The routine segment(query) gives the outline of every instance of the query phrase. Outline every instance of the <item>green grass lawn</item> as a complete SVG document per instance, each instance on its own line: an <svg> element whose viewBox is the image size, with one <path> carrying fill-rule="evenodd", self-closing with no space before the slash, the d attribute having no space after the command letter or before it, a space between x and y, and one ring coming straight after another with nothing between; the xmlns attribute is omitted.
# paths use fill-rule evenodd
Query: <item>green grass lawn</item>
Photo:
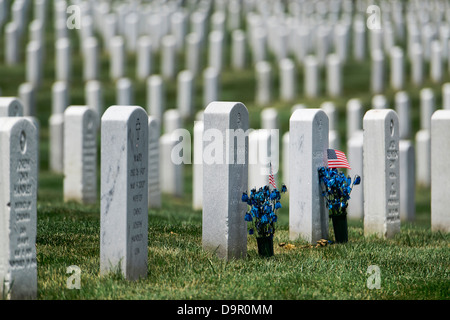
<svg viewBox="0 0 450 320"><path fill-rule="evenodd" d="M148 277L131 283L118 274L99 276L100 205L84 205L63 202L63 176L48 171L48 120L51 110L51 86L54 81L53 19L49 19L47 30L45 70L43 82L37 96L37 116L41 124L40 139L40 167L37 214L38 299L282 299L450 299L450 235L441 233L432 233L430 229L430 189L418 187L416 194L416 222L402 224L401 233L389 240L364 237L362 221L349 221L349 243L335 244L319 248L306 248L303 241L288 241L288 196L284 198L275 239L275 256L267 259L258 257L255 238L248 236L248 258L240 260L224 261L203 250L201 244L201 212L192 210L192 166L186 164L185 195L181 199L164 195L162 210L149 210ZM367 111L372 96L369 91L370 63L349 61L344 70L344 96L334 100L338 109L338 128L345 147L345 104L351 98L360 97ZM261 107L254 104L254 73L252 69L236 72L227 68L223 71L221 100L242 101L249 109L251 127L259 128ZM0 50L0 87L4 96L16 96L18 86L25 81L25 69L23 63L18 66L4 66L4 50ZM84 85L81 73L82 67L77 34L71 32L74 48L70 104L84 104ZM280 113L281 128L280 137L288 130L291 105L302 102L311 107L319 107L320 103L331 99L324 95L316 99L306 99L300 94L295 102L285 103L277 101L278 90L274 89L274 105ZM104 51L101 55L102 67L101 79L105 93L105 106L113 105L115 100L115 87L108 77L109 58ZM419 127L419 90L408 83L406 88L412 101L412 126L415 133ZM66 289L67 266L76 265L81 269L81 290ZM367 268L376 264L381 270L381 289L367 288ZM176 88L173 80L167 83L167 108L175 108ZM136 104L145 107L145 83L135 82ZM431 87L434 91L439 105L441 100L441 85L426 80L423 87ZM201 79L196 82L196 110L202 110ZM129 55L127 64L129 76L134 79L135 59ZM303 89L303 69L298 67L298 86ZM281 242L288 242L296 246L291 251L277 245ZM386 95L391 103L395 92L387 88ZM4 45L4 26L0 34L0 49ZM192 132L193 118L185 123L185 127ZM157 73L160 56L154 58ZM330 239L334 235L330 223ZM445 81L450 81L450 77L447 71ZM278 80L276 76L274 82L276 88ZM181 67L184 60L180 55Z"/></svg>

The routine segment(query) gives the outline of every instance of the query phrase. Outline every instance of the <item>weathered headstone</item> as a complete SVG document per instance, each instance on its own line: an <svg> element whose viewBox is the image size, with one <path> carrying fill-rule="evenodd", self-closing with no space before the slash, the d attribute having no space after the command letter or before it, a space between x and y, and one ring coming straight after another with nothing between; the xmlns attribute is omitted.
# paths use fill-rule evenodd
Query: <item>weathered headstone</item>
<svg viewBox="0 0 450 320"><path fill-rule="evenodd" d="M384 238L392 238L395 234L400 232L400 214L399 207L400 203L399 156L399 126L397 114L393 110L385 109L378 110L369 110L365 115L363 120L364 136L364 145L363 149L364 155L363 171L364 179L364 232L365 236L375 234Z"/></svg>
<svg viewBox="0 0 450 320"><path fill-rule="evenodd" d="M38 171L37 167L38 141L36 129L32 122L24 118L10 118L2 117L0 121L0 167L2 174L2 179L0 179L0 218L2 222L0 226L0 298L5 299L37 299L37 262L36 258L37 208L37 193Z"/></svg>
<svg viewBox="0 0 450 320"><path fill-rule="evenodd" d="M148 244L148 117L143 108L135 106L112 106L106 110L102 118L101 131L101 198L100 255L100 273L121 272L126 279L135 280L147 277Z"/></svg>
<svg viewBox="0 0 450 320"><path fill-rule="evenodd" d="M246 204L241 201L242 193L247 190L248 182L248 113L247 109L242 103L234 102L213 102L207 106L204 115L203 171L203 203L202 226L202 245L205 250L215 252L221 259L245 258L247 249L247 228L246 223L242 217L246 210Z"/></svg>
<svg viewBox="0 0 450 320"><path fill-rule="evenodd" d="M87 82L86 81L85 89L85 93L86 105L93 109L95 111L96 111L98 118L99 116L99 122L104 110L104 103L102 86L100 82L96 80L91 80Z"/></svg>
<svg viewBox="0 0 450 320"><path fill-rule="evenodd" d="M442 105L443 109L445 109L450 110L450 83L445 83L442 87Z"/></svg>
<svg viewBox="0 0 450 320"><path fill-rule="evenodd" d="M82 203L95 203L97 200L97 141L98 115L95 111L87 106L69 106L64 113L64 169L64 201L74 201Z"/></svg>
<svg viewBox="0 0 450 320"><path fill-rule="evenodd" d="M302 197L289 197L289 238L293 240L299 237L313 243L323 238L328 239L328 213L319 183L318 168L327 165L328 133L329 123L327 115L323 110L317 109L299 109L294 112L290 118L289 159L289 169L290 177L289 182L291 195L296 194L302 194Z"/></svg>
<svg viewBox="0 0 450 320"><path fill-rule="evenodd" d="M347 140L348 140L352 137L353 133L357 132L358 130L362 130L362 120L363 108L362 104L360 100L356 98L355 98L348 100L346 107L347 132Z"/></svg>
<svg viewBox="0 0 450 320"><path fill-rule="evenodd" d="M450 110L438 110L433 114L431 122L431 133L432 137L431 142L431 169L432 173L431 186L431 229L434 231L450 232L450 217L448 209L450 205L450 199L448 192L450 185L450 168L448 164L448 160L450 147Z"/></svg>
<svg viewBox="0 0 450 320"><path fill-rule="evenodd" d="M149 141L148 148L148 208L158 209L162 207L161 191L160 168L160 153L159 149L160 127L160 121L155 117L149 115L148 126L149 134L148 143Z"/></svg>

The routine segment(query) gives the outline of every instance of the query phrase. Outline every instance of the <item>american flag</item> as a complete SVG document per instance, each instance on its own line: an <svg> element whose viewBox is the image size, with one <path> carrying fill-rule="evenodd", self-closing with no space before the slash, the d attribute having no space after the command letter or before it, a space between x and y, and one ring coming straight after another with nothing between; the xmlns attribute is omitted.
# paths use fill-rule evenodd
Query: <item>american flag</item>
<svg viewBox="0 0 450 320"><path fill-rule="evenodd" d="M270 168L269 183L271 185L276 189L277 188L276 185L274 177L272 170L272 166L270 162Z"/></svg>
<svg viewBox="0 0 450 320"><path fill-rule="evenodd" d="M351 169L351 168L344 153L340 151L332 149L327 149L327 151L328 167L333 168L346 168Z"/></svg>

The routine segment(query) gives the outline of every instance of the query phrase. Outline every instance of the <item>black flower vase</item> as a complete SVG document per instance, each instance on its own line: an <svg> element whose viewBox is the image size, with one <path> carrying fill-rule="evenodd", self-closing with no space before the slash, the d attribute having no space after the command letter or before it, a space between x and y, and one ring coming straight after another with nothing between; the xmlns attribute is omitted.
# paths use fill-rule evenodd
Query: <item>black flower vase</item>
<svg viewBox="0 0 450 320"><path fill-rule="evenodd" d="M270 257L274 255L273 244L273 234L269 236L261 237L257 237L258 252L260 256L265 257Z"/></svg>
<svg viewBox="0 0 450 320"><path fill-rule="evenodd" d="M345 214L341 214L339 215L334 215L330 218L332 218L333 227L335 236L335 242L338 243L344 243L348 242L348 234L347 215Z"/></svg>

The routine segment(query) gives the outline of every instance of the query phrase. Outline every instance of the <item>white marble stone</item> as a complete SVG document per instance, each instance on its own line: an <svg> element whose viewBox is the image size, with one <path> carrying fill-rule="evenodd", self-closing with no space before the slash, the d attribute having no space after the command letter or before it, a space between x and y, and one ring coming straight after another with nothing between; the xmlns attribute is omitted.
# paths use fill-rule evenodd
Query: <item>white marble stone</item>
<svg viewBox="0 0 450 320"><path fill-rule="evenodd" d="M175 78L177 69L176 62L176 40L174 35L169 34L164 36L161 41L162 48L161 49L161 74L164 79L168 80L172 80Z"/></svg>
<svg viewBox="0 0 450 320"><path fill-rule="evenodd" d="M214 252L221 258L228 260L236 258L245 258L247 249L247 226L243 217L247 208L246 204L241 201L242 193L247 191L248 181L248 138L247 134L248 126L248 110L242 103L234 102L213 102L206 107L204 114L204 127L205 133L203 147L203 202L202 225L202 246L205 250ZM221 136L221 142L217 139Z"/></svg>
<svg viewBox="0 0 450 320"><path fill-rule="evenodd" d="M117 80L116 85L116 97L117 105L132 105L134 102L134 88L131 79L127 78L121 78Z"/></svg>
<svg viewBox="0 0 450 320"><path fill-rule="evenodd" d="M290 118L289 159L289 172L290 176L289 183L290 187L289 191L290 195L301 194L301 197L289 196L289 239L294 240L300 237L305 240L314 244L318 240L328 238L328 212L326 209L325 200L321 194L321 189L319 183L318 168L327 165L328 132L329 124L327 115L323 110L317 109L301 109L295 111Z"/></svg>
<svg viewBox="0 0 450 320"><path fill-rule="evenodd" d="M261 61L256 63L255 67L256 77L256 92L255 101L257 105L263 106L267 106L271 102L272 98L272 88L273 84L272 75L272 68L269 62L265 61Z"/></svg>
<svg viewBox="0 0 450 320"><path fill-rule="evenodd" d="M83 77L84 81L93 80L99 80L99 73L100 69L99 64L99 47L98 40L94 37L89 37L83 41Z"/></svg>
<svg viewBox="0 0 450 320"><path fill-rule="evenodd" d="M430 187L431 183L431 135L430 130L426 129L422 129L417 132L415 136L416 148L416 181L418 185L425 187Z"/></svg>
<svg viewBox="0 0 450 320"><path fill-rule="evenodd" d="M207 57L208 63L208 67L214 68L220 72L222 71L224 63L224 33L218 30L214 30L209 34L208 39L208 53Z"/></svg>
<svg viewBox="0 0 450 320"><path fill-rule="evenodd" d="M319 86L320 88L319 79L319 65L316 57L312 55L308 55L305 59L304 64L304 93L306 97L311 98L316 98L319 94Z"/></svg>
<svg viewBox="0 0 450 320"><path fill-rule="evenodd" d="M72 78L72 52L70 40L67 38L61 38L56 41L55 46L55 81L64 81L69 82Z"/></svg>
<svg viewBox="0 0 450 320"><path fill-rule="evenodd" d="M397 114L393 110L387 109L381 109L377 110L369 110L365 115L363 121L364 136L363 155L363 172L364 178L363 182L364 194L364 236L376 235L383 238L391 238L400 232L400 214L399 210L400 202L399 137L399 126Z"/></svg>
<svg viewBox="0 0 450 320"><path fill-rule="evenodd" d="M405 84L404 77L405 72L404 61L404 56L402 48L397 46L395 46L390 49L390 82L392 89L396 90L396 91L404 89L404 82Z"/></svg>
<svg viewBox="0 0 450 320"><path fill-rule="evenodd" d="M36 96L35 91L36 91L32 84L30 83L25 82L20 85L18 89L18 94L19 98L23 105L23 112L24 116L36 116Z"/></svg>
<svg viewBox="0 0 450 320"><path fill-rule="evenodd" d="M206 106L211 102L219 100L220 88L220 74L217 69L209 67L204 70L202 75L203 77L203 105Z"/></svg>
<svg viewBox="0 0 450 320"><path fill-rule="evenodd" d="M138 80L143 81L147 79L151 75L153 63L152 44L151 38L148 36L140 36L137 43L136 66L136 76Z"/></svg>
<svg viewBox="0 0 450 320"><path fill-rule="evenodd" d="M232 32L231 56L231 66L236 70L241 70L245 69L246 65L246 54L247 50L246 48L247 42L245 32L242 30L237 29Z"/></svg>
<svg viewBox="0 0 450 320"><path fill-rule="evenodd" d="M100 241L100 274L104 275L113 272L121 272L125 279L134 280L147 277L148 251L148 115L140 106L111 106L105 112L102 118L101 131L101 194L100 198L101 206Z"/></svg>
<svg viewBox="0 0 450 320"><path fill-rule="evenodd" d="M162 121L162 117L165 109L165 103L166 99L165 86L163 79L160 75L151 75L147 80L147 110L150 116L153 116Z"/></svg>
<svg viewBox="0 0 450 320"><path fill-rule="evenodd" d="M194 113L194 93L195 95L194 88L194 77L190 70L184 70L178 73L177 80L177 107L180 113L183 118L188 118L193 117Z"/></svg>
<svg viewBox="0 0 450 320"><path fill-rule="evenodd" d="M326 85L327 95L331 97L337 97L341 96L343 84L342 83L342 68L341 61L340 57L336 54L328 54L326 61Z"/></svg>
<svg viewBox="0 0 450 320"><path fill-rule="evenodd" d="M23 118L0 117L0 168L2 175L0 182L0 218L2 222L0 226L0 284L0 298L13 300L36 299L38 290L37 275L36 241L37 227L37 194L38 172L38 143L37 129L30 120Z"/></svg>
<svg viewBox="0 0 450 320"><path fill-rule="evenodd" d="M362 125L363 107L360 99L356 98L353 98L347 101L346 107L347 133L347 141L352 137L353 133L357 132L358 130L362 130Z"/></svg>
<svg viewBox="0 0 450 320"><path fill-rule="evenodd" d="M379 94L383 92L385 88L385 60L383 52L380 50L375 50L377 51L372 51L371 56L371 92L375 94Z"/></svg>
<svg viewBox="0 0 450 320"><path fill-rule="evenodd" d="M95 80L91 80L85 83L85 93L86 105L95 111L97 115L99 123L102 115L104 111L104 101L102 85L100 81Z"/></svg>
<svg viewBox="0 0 450 320"><path fill-rule="evenodd" d="M354 180L355 175L359 175L364 182L363 170L363 132L361 127L360 130L355 131L347 142L347 158L350 165L352 169L348 169L348 174ZM361 185L354 186L351 193L351 197L348 202L347 213L349 219L355 219L362 220L364 217L364 183L359 184Z"/></svg>
<svg viewBox="0 0 450 320"><path fill-rule="evenodd" d="M87 106L69 106L64 113L64 153L63 157L64 165L64 180L63 185L65 202L72 201L88 204L94 204L97 200L97 146L98 114L92 109Z"/></svg>
<svg viewBox="0 0 450 320"><path fill-rule="evenodd" d="M126 62L125 64L126 57L125 46L125 42L122 36L114 36L110 41L110 78L113 80L117 80L125 76L126 72Z"/></svg>
<svg viewBox="0 0 450 320"><path fill-rule="evenodd" d="M24 116L24 109L23 105L21 101L15 97L0 97L0 117L20 117Z"/></svg>
<svg viewBox="0 0 450 320"><path fill-rule="evenodd" d="M450 81L449 83L445 83L442 87L442 108L448 110L450 110Z"/></svg>
<svg viewBox="0 0 450 320"><path fill-rule="evenodd" d="M415 220L415 194L416 190L415 169L415 149L413 143L408 140L399 140L399 159L400 181L400 217L401 221L406 221L411 222Z"/></svg>
<svg viewBox="0 0 450 320"><path fill-rule="evenodd" d="M160 209L162 206L160 170L160 152L159 148L160 128L160 121L155 117L149 115L148 126L149 133L148 144L148 207L152 209Z"/></svg>
<svg viewBox="0 0 450 320"><path fill-rule="evenodd" d="M399 121L399 139L409 139L411 136L411 108L409 96L406 91L400 91L395 94L395 109L398 115Z"/></svg>
<svg viewBox="0 0 450 320"><path fill-rule="evenodd" d="M204 121L194 121L193 138L193 161L194 161L192 169L193 173L192 189L193 199L192 205L194 210L201 210L203 207L203 143Z"/></svg>
<svg viewBox="0 0 450 320"><path fill-rule="evenodd" d="M448 209L450 205L450 199L448 192L450 185L450 173L448 161L450 146L450 110L438 110L433 114L431 122L431 172L432 176L431 183L431 228L433 231L450 232L450 217Z"/></svg>
<svg viewBox="0 0 450 320"><path fill-rule="evenodd" d="M186 58L185 68L188 70L196 77L199 73L202 65L201 60L201 41L200 36L196 33L189 33L186 37Z"/></svg>
<svg viewBox="0 0 450 320"><path fill-rule="evenodd" d="M279 76L280 82L279 80L280 100L288 102L292 101L296 98L297 92L296 70L294 62L290 59L286 58L279 61Z"/></svg>

